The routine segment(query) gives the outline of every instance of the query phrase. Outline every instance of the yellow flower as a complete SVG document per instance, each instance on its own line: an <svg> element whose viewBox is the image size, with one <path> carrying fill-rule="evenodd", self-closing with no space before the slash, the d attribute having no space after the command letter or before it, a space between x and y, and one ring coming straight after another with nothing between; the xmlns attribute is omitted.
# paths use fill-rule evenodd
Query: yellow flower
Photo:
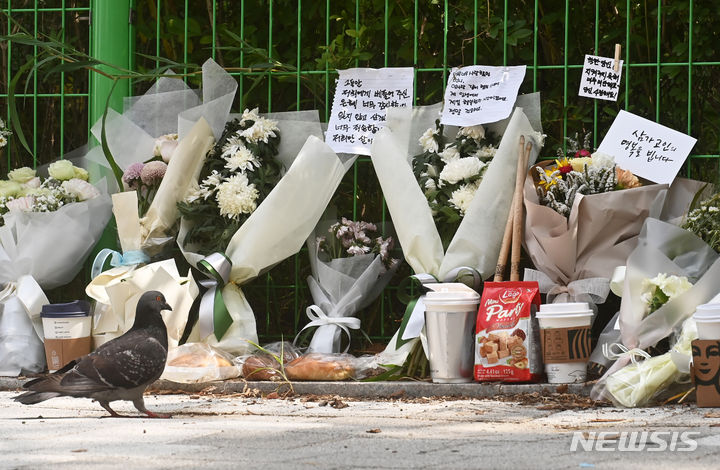
<svg viewBox="0 0 720 470"><path fill-rule="evenodd" d="M570 159L570 163L574 171L580 172L584 171L585 166L590 164L593 158L589 157L578 157L571 160Z"/></svg>
<svg viewBox="0 0 720 470"><path fill-rule="evenodd" d="M573 171L573 167L565 156L563 158L555 160L557 166L557 170L559 170L561 175L563 175Z"/></svg>
<svg viewBox="0 0 720 470"><path fill-rule="evenodd" d="M551 169L544 169L545 175L547 176L547 180L541 179L538 184L546 191L553 186L557 184L558 177L552 175L557 170Z"/></svg>

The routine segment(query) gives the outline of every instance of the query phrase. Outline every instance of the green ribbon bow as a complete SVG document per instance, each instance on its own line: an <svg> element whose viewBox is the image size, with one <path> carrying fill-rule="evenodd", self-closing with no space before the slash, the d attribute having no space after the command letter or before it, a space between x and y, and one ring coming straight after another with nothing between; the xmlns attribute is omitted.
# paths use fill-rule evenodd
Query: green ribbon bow
<svg viewBox="0 0 720 470"><path fill-rule="evenodd" d="M218 341L223 337L232 324L233 320L222 297L222 288L229 282L232 263L224 253L215 252L197 263L197 269L208 278L197 282L207 289L201 300L199 311L198 325L201 338L205 338L213 333Z"/></svg>

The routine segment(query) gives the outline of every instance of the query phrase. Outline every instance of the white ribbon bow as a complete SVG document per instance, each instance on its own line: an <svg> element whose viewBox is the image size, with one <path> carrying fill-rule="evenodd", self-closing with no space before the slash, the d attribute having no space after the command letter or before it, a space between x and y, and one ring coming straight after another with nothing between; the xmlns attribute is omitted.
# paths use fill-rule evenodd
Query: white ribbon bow
<svg viewBox="0 0 720 470"><path fill-rule="evenodd" d="M628 349L627 347L620 343L606 344L608 343L602 345L603 355L610 360L617 360L623 358L629 358L634 365L638 363L636 357L641 357L644 359L650 359L651 355L645 351L639 348ZM613 349L615 347L621 351L619 352L614 352Z"/></svg>
<svg viewBox="0 0 720 470"><path fill-rule="evenodd" d="M528 281L537 281L541 292L547 294L547 303L566 302L587 302L592 307L605 301L610 292L610 280L602 277L589 278L572 281L565 286L554 282L543 272L525 268L523 280Z"/></svg>
<svg viewBox="0 0 720 470"><path fill-rule="evenodd" d="M306 308L306 314L310 322L302 328L295 338L294 342L296 342L301 333L306 329L315 326L320 327L328 325L333 325L341 329L347 336L350 340L350 329L359 329L361 324L360 319L353 317L337 317L330 315L325 314L319 306L315 305L312 305ZM350 346L349 341L347 346L343 352L347 352Z"/></svg>

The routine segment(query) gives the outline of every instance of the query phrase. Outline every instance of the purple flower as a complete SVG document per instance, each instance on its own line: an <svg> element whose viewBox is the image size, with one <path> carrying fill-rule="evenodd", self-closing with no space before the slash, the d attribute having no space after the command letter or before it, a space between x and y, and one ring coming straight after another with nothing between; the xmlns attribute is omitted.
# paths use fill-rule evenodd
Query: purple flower
<svg viewBox="0 0 720 470"><path fill-rule="evenodd" d="M152 185L157 184L161 181L165 174L167 169L167 164L162 161L152 161L145 164L140 173L140 177L142 181L145 185Z"/></svg>
<svg viewBox="0 0 720 470"><path fill-rule="evenodd" d="M145 165L141 162L137 162L130 165L125 171L122 177L123 182L126 184L129 189L137 189L141 177L141 173Z"/></svg>

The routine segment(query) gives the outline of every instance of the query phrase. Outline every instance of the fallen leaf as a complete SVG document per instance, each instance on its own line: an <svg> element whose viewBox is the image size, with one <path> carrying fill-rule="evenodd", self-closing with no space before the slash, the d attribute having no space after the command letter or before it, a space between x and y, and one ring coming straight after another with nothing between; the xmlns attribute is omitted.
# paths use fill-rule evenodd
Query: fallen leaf
<svg viewBox="0 0 720 470"><path fill-rule="evenodd" d="M720 412L709 412L704 415L704 418L720 418Z"/></svg>
<svg viewBox="0 0 720 470"><path fill-rule="evenodd" d="M603 418L599 418L597 419L589 420L589 422L603 423L606 422L619 422L626 421L626 419L615 419Z"/></svg>
<svg viewBox="0 0 720 470"><path fill-rule="evenodd" d="M74 449L76 450L71 450L71 452L76 453L80 453L87 452L87 449Z"/></svg>
<svg viewBox="0 0 720 470"><path fill-rule="evenodd" d="M379 433L382 431L378 428L374 428L376 429L371 429L366 431L366 433Z"/></svg>

